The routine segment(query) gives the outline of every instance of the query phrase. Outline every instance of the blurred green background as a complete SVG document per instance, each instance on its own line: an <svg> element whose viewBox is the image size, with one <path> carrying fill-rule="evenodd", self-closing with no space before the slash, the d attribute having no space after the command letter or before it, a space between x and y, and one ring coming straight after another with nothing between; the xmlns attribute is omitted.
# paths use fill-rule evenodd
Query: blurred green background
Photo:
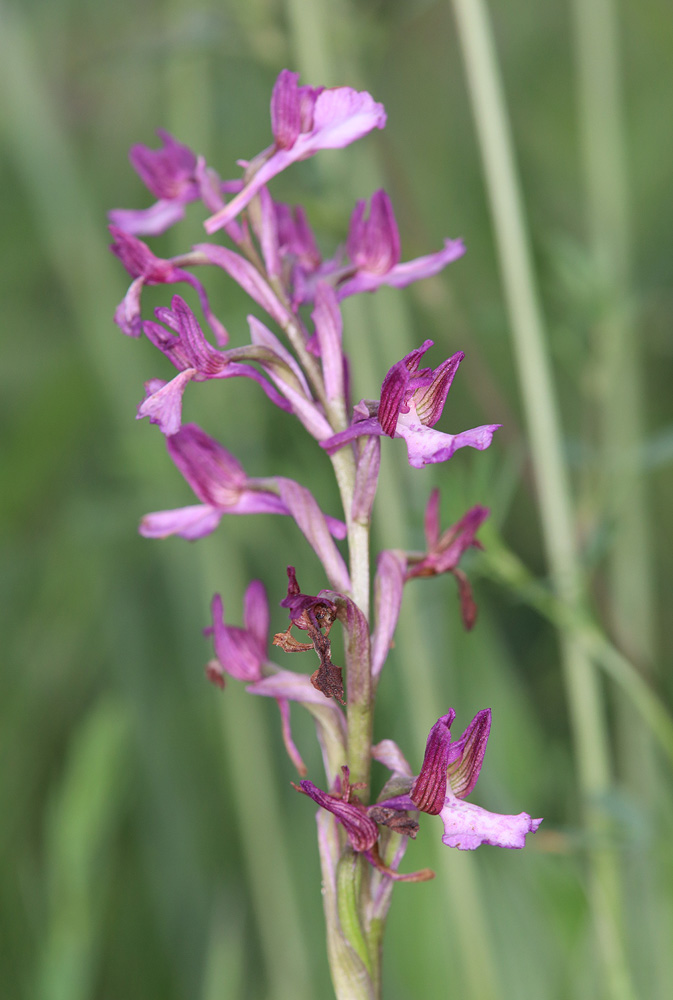
<svg viewBox="0 0 673 1000"><path fill-rule="evenodd" d="M453 579L423 580L409 586L397 639L381 685L375 738L394 737L417 768L430 724L454 705L459 733L478 708L493 707L493 733L474 800L490 809L546 817L524 852L443 850L440 823L427 816L403 866L436 868L434 883L396 887L386 941L385 1000L456 995L473 1000L670 996L673 889L670 731L673 552L671 261L673 254L670 119L673 55L668 0L613 6L610 0L493 4L491 11L563 429L562 456L572 482L574 530L597 653L590 662L607 736L578 745L583 705L563 666L535 482L540 458L531 455L525 384L520 382L501 274L510 250L496 242L454 5L442 1L212 0L56 0L0 2L2 256L2 688L0 708L0 996L9 1000L279 1000L329 997L313 807L290 789L293 771L281 748L276 706L229 684L223 695L204 680L210 596L220 590L230 622L240 622L243 589L251 575L263 577L271 596L274 631L284 627L285 565L292 562L307 593L324 586L316 560L289 519L228 519L202 543L144 541L135 530L142 513L193 502L153 426L133 419L144 381L170 369L149 343L127 340L111 321L128 281L107 247L106 210L149 205L151 199L127 162L127 148L166 127L226 176L269 143L268 95L280 68L301 69L303 83L363 86L387 106L387 130L297 166L273 182L276 196L304 203L327 252L343 239L353 202L383 184L394 199L405 259L439 248L444 236L464 236L469 254L431 282L345 304L345 338L353 358L354 397L376 397L388 367L428 336L437 342L429 364L460 348L467 353L440 426L455 432L479 423L503 422L492 448L417 472L407 467L401 443L386 442L374 547L422 547L422 512L432 486L440 485L445 526L478 501L493 508L486 553L468 562L481 614L473 634L462 633ZM314 490L326 510L338 514L327 458L251 385L231 381L188 388L184 412L244 459L249 474L293 476ZM214 274L203 277L235 344L247 339L246 299ZM198 216L190 212L185 223L152 245L167 256L203 238ZM293 709L297 740L317 784L321 775L310 722ZM171 295L161 287L145 294L145 315ZM580 627L565 617L563 643ZM662 699L648 701L643 675Z"/></svg>

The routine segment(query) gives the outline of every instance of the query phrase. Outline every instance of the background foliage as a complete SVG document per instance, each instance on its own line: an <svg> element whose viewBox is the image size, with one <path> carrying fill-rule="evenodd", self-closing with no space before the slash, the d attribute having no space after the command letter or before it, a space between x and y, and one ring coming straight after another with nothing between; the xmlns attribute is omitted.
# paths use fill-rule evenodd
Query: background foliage
<svg viewBox="0 0 673 1000"><path fill-rule="evenodd" d="M307 593L325 584L295 527L270 518L225 520L215 536L199 544L143 541L134 530L142 513L191 501L154 428L133 418L144 380L169 368L148 343L125 340L111 321L127 281L107 249L106 209L146 205L149 197L125 160L132 142L152 144L155 127L167 127L226 175L269 142L268 95L281 67L302 69L303 82L363 86L388 108L387 131L291 169L273 187L279 197L305 202L327 250L344 237L352 202L384 183L396 206L405 259L436 249L444 236L465 236L469 254L444 274L403 293L386 290L346 308L346 339L354 359L354 397L375 397L388 366L428 335L438 344L431 364L460 348L467 352L442 425L453 431L496 420L504 425L490 450L416 473L394 444L385 450L376 547L421 547L423 506L433 485L441 486L445 524L476 502L491 505L495 527L470 567L481 614L474 634L462 633L453 579L418 581L410 591L382 686L376 738L393 737L418 766L429 726L452 704L461 729L478 709L492 706L495 726L475 800L492 809L546 816L544 825L523 853L482 849L473 856L440 848L438 822L426 821L405 865L437 869L433 884L397 887L387 937L385 996L389 999L454 994L476 999L670 996L673 907L671 764L652 739L655 711L638 712L631 688L601 674L600 693L610 726L612 783L596 803L604 822L598 834L585 826L557 633L545 615L548 575L518 381L481 163L452 6L443 2L279 0L26 1L0 4L3 361L2 366L2 694L0 698L0 980L4 997L45 1000L314 998L329 996L312 807L289 788L293 770L280 749L276 708L229 685L223 695L205 682L207 605L215 588L222 592L230 621L239 620L243 587L252 574L264 578L274 604L285 592L285 564L294 563ZM666 0L647 0L615 11L617 31L591 53L591 19L561 0L531 6L515 0L492 11L559 400L589 609L614 642L670 705L673 474L671 287L670 9ZM336 514L326 457L255 389L232 381L188 394L185 412L244 458L250 475L292 475L313 489L326 509ZM595 852L610 855L622 894L613 915L627 975L607 975L590 895ZM249 305L236 290L210 280L209 289L234 342L243 342ZM517 571L504 583L500 537L546 588L536 595ZM156 244L168 256L201 237L200 224L193 216ZM592 120L614 128L620 157L592 158ZM629 439L609 437L641 386L643 423L631 420ZM294 711L300 744L312 774L319 772L309 723ZM590 72L604 60L615 70L611 93ZM600 226L621 263L611 271L600 251ZM610 0L584 0L584 11L610 18ZM168 290L157 289L145 306L168 302ZM615 362L613 334L627 345Z"/></svg>

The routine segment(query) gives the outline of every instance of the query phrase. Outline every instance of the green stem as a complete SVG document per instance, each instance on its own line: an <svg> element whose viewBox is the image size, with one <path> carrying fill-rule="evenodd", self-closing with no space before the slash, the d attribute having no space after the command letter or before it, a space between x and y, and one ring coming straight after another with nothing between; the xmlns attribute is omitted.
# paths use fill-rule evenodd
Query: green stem
<svg viewBox="0 0 673 1000"><path fill-rule="evenodd" d="M509 123L490 21L484 0L453 0L489 197L534 466L545 546L556 593L572 608L581 607L581 577L574 537L572 500L564 460L556 398L545 341L544 326L537 293ZM599 806L611 785L609 742L596 669L576 636L562 631L560 639L580 787L588 827L601 845L606 820ZM598 846L590 852L590 898L596 933L601 945L605 972L613 996L632 996L623 956L618 866L612 850Z"/></svg>

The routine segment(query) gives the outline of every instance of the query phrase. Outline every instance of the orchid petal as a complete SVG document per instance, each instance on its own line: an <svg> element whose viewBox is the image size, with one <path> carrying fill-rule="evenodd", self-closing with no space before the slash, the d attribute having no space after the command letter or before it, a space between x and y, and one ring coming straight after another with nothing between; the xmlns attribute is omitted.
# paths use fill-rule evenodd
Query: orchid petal
<svg viewBox="0 0 673 1000"><path fill-rule="evenodd" d="M247 630L255 637L266 651L270 626L270 614L266 590L261 580L252 580L246 591L244 601L244 623Z"/></svg>
<svg viewBox="0 0 673 1000"><path fill-rule="evenodd" d="M432 370L428 368L420 370L418 366L421 358L434 342L428 339L419 348L412 351L390 368L383 381L378 416L384 433L391 437L395 435L399 414L408 412L408 396L418 387L430 384L432 377Z"/></svg>
<svg viewBox="0 0 673 1000"><path fill-rule="evenodd" d="M144 280L141 276L133 280L124 298L117 307L113 316L114 321L127 336L139 338L143 331L140 302L142 289L144 285Z"/></svg>
<svg viewBox="0 0 673 1000"><path fill-rule="evenodd" d="M478 806L447 794L444 806L441 811L440 815L444 825L443 843L447 846L465 850L474 850L482 844L488 844L505 848L522 849L525 845L526 835L537 830L543 819L532 819L529 814L523 812L517 815L504 815L490 812Z"/></svg>
<svg viewBox="0 0 673 1000"><path fill-rule="evenodd" d="M181 425L182 398L186 385L198 374L198 370L194 368L186 368L167 384L157 379L145 383L147 395L138 407L137 420L148 416L151 422L157 424L164 435L169 436L178 432Z"/></svg>
<svg viewBox="0 0 673 1000"><path fill-rule="evenodd" d="M412 413L400 415L397 425L396 437L402 437L407 445L409 464L415 468L422 468L425 464L442 462L450 459L457 449L467 446L480 450L487 448L491 443L494 432L502 425L484 425L453 435L438 431L421 423Z"/></svg>
<svg viewBox="0 0 673 1000"><path fill-rule="evenodd" d="M205 503L221 508L231 507L238 499L246 484L246 474L238 460L214 439L207 434L197 424L184 424L178 433L168 438L166 442L170 457L198 498Z"/></svg>
<svg viewBox="0 0 673 1000"><path fill-rule="evenodd" d="M226 625L223 619L223 606L220 594L215 594L211 602L213 640L216 655L225 672L237 679L249 682L259 680L262 675L262 665L266 656L266 639L262 642L247 629Z"/></svg>
<svg viewBox="0 0 673 1000"><path fill-rule="evenodd" d="M372 754L373 758L381 763L394 773L398 773L408 777L412 777L412 769L399 748L395 742L389 739L385 739L372 746ZM416 809L413 803L410 802L410 809Z"/></svg>
<svg viewBox="0 0 673 1000"><path fill-rule="evenodd" d="M372 637L372 676L378 677L388 655L399 616L402 601L406 560L402 553L388 550L384 550L378 557L374 589L374 603L376 627Z"/></svg>
<svg viewBox="0 0 673 1000"><path fill-rule="evenodd" d="M315 305L312 315L317 335L326 393L329 401L342 401L344 394L344 371L342 341L342 317L334 290L326 282L319 282L316 290Z"/></svg>
<svg viewBox="0 0 673 1000"><path fill-rule="evenodd" d="M361 852L371 849L378 839L378 825L366 815L364 809L324 792L308 780L303 780L297 788L311 798L320 806L333 814L344 827L354 851Z"/></svg>
<svg viewBox="0 0 673 1000"><path fill-rule="evenodd" d="M459 351L447 359L432 372L432 380L429 385L419 387L414 391L413 400L418 418L427 426L434 426L441 416L446 399L453 380L460 364L464 357L464 352Z"/></svg>
<svg viewBox="0 0 673 1000"><path fill-rule="evenodd" d="M145 538L164 538L174 535L178 535L188 540L194 540L206 536L216 529L224 512L220 509L207 504L199 504L176 509L148 513L142 518L139 528L139 533Z"/></svg>
<svg viewBox="0 0 673 1000"><path fill-rule="evenodd" d="M431 729L427 741L423 764L411 790L410 796L417 809L435 815L439 814L444 803L447 783L447 768L451 755L451 744L450 727L455 718L455 711L451 708L448 714L440 718Z"/></svg>
<svg viewBox="0 0 673 1000"><path fill-rule="evenodd" d="M195 196L194 174L197 164L197 157L188 147L179 142L169 133L161 128L156 131L163 144L159 149L153 149L141 144L133 145L128 156L134 168L143 182L156 198L171 199L179 197L187 198Z"/></svg>
<svg viewBox="0 0 673 1000"><path fill-rule="evenodd" d="M478 712L472 720L460 738L452 745L452 759L448 765L447 772L448 783L453 794L458 798L465 798L475 787L481 768L490 732L491 722L491 709L486 709Z"/></svg>
<svg viewBox="0 0 673 1000"><path fill-rule="evenodd" d="M277 476L274 481L278 487L280 496L294 518L298 526L320 559L331 583L338 591L346 592L350 590L350 578L344 560L332 539L323 514L309 490L292 480Z"/></svg>
<svg viewBox="0 0 673 1000"><path fill-rule="evenodd" d="M173 225L182 220L185 215L185 206L181 201L161 199L146 209L114 209L108 212L108 217L111 222L129 234L150 236L161 235Z"/></svg>

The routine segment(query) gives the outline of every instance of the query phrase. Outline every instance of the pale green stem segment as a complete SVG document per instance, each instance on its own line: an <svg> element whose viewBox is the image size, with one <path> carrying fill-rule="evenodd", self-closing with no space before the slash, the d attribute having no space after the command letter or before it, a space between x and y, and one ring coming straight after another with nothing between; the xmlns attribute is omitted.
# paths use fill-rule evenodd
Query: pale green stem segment
<svg viewBox="0 0 673 1000"><path fill-rule="evenodd" d="M358 915L364 910L358 906L356 887L359 881L354 871L350 872L350 879L346 880L344 870L339 871L341 847L337 822L331 814L320 809L317 818L318 834L323 890L323 901L326 923L328 955L333 984L337 1000L378 1000L379 996L373 984L373 978L358 952L362 945L362 933ZM349 928L356 940L352 942L346 937L345 928Z"/></svg>
<svg viewBox="0 0 673 1000"><path fill-rule="evenodd" d="M351 783L365 786L357 791L365 803L368 799L373 721L374 693L371 678L368 617L369 609L369 522L353 521L352 512L356 466L354 451L350 445L333 455L332 461L340 491L348 530L352 606L340 607L339 617L344 627L346 657L347 715L347 757ZM338 1000L356 1000L380 997L381 926L376 947L371 949L369 937L371 931L364 918L369 900L369 864L361 857L355 857L348 848L339 861L336 894L337 906L329 908L325 897L325 913L328 926L328 940L336 935L343 939L341 948L329 948L332 977ZM360 958L368 975L348 976L348 991L340 991L340 983L345 971L334 963L345 963L346 971L353 965L353 953ZM337 927L330 927L330 920L337 920Z"/></svg>
<svg viewBox="0 0 673 1000"><path fill-rule="evenodd" d="M350 847L342 853L337 866L337 900L339 920L343 932L370 975L372 971L369 951L361 923L360 905L363 888L363 879L362 858L355 854Z"/></svg>
<svg viewBox="0 0 673 1000"><path fill-rule="evenodd" d="M575 610L581 607L581 573L575 545L572 500L564 460L559 417L536 286L508 116L489 16L483 0L453 0L495 229L496 239L535 472L544 540L554 586L559 598ZM596 845L589 853L589 893L596 934L600 944L605 974L612 997L627 998L633 995L624 958L625 952L621 922L622 909L617 860L607 841L606 818L599 804L607 796L611 783L608 737L597 671L575 634L560 633L565 678L580 785L588 828Z"/></svg>
<svg viewBox="0 0 673 1000"><path fill-rule="evenodd" d="M660 781L650 736L663 737L653 707L635 697L638 691L650 693L643 676L655 665L654 616L655 600L647 490L640 463L643 443L642 394L642 348L637 339L631 257L632 238L620 72L619 15L614 0L573 0L577 87L586 195L587 230L595 288L595 303L590 333L593 346L593 377L584 381L594 395L589 401L597 417L599 460L591 470L594 514L607 524L611 540L605 575L608 622L618 648L641 670L627 699L616 699L615 727L620 733L617 762L627 795L638 805L656 801ZM668 983L669 973L662 959L665 949L658 945L663 913L657 902L659 888L649 852L636 852L626 863L626 877L629 881L629 911L643 914L629 929L631 949L650 970L651 982ZM641 706L647 728L633 719L632 702Z"/></svg>
<svg viewBox="0 0 673 1000"><path fill-rule="evenodd" d="M629 214L629 198L619 60L618 15L614 0L574 0L575 48L589 238L596 275L600 310L593 330L595 378L599 420L602 480L596 507L611 520L614 534L610 555L608 582L612 628L622 650L642 668L653 661L653 596L650 543L644 484L639 467L639 449L642 445L641 356L636 340L631 269L632 235Z"/></svg>

